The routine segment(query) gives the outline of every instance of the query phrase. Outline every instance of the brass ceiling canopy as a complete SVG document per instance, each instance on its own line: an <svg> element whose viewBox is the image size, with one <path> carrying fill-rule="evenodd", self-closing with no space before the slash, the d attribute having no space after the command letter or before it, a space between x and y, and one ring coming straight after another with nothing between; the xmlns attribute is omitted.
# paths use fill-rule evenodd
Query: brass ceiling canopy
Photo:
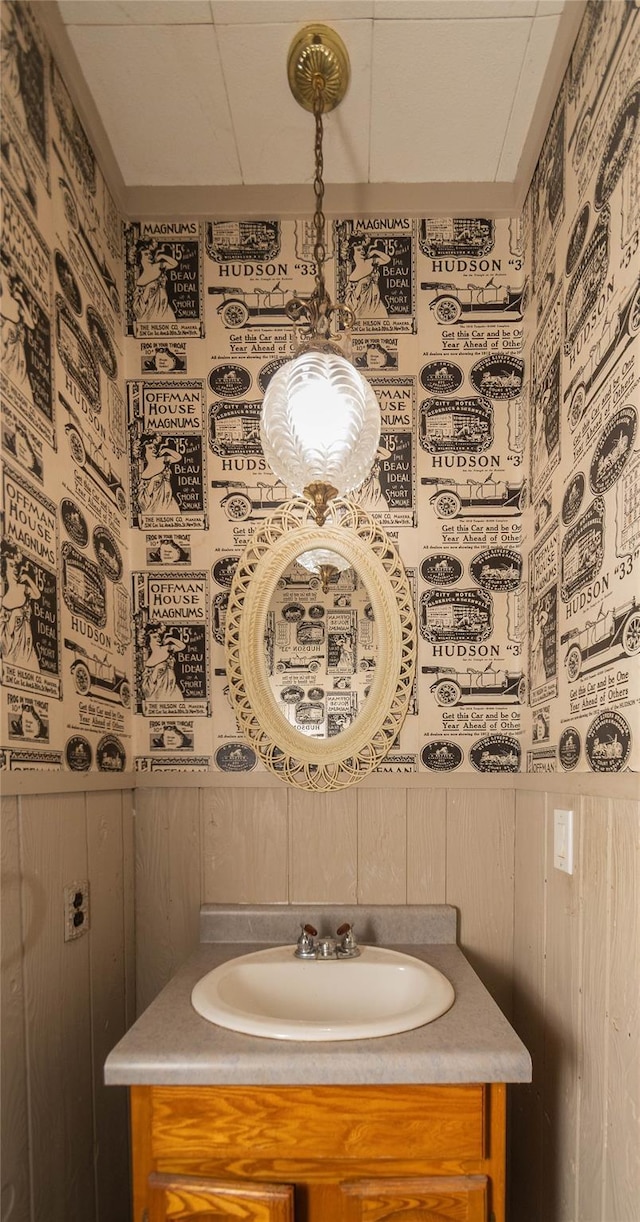
<svg viewBox="0 0 640 1222"><path fill-rule="evenodd" d="M320 88L323 101L322 111L326 113L336 107L342 100L348 88L350 76L350 65L347 50L341 38L329 27L319 24L305 26L296 36L290 47L288 61L288 80L293 95L300 106L309 111L314 111L315 99Z"/></svg>

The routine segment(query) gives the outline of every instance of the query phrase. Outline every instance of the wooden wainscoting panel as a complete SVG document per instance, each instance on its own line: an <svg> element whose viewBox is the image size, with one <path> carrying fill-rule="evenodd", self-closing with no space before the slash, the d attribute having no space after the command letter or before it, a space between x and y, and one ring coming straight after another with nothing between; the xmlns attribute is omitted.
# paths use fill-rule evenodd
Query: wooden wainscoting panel
<svg viewBox="0 0 640 1222"><path fill-rule="evenodd" d="M612 804L612 850L611 929L607 1037L607 1137L603 1218L631 1222L637 1217L640 1198L640 1142L638 1138L638 1119L640 1112L640 921L640 803L630 800L615 800Z"/></svg>
<svg viewBox="0 0 640 1222"><path fill-rule="evenodd" d="M202 902L255 903L286 903L288 896L287 867L288 852L287 791L283 786L274 790L226 788L202 791L202 817L203 865Z"/></svg>
<svg viewBox="0 0 640 1222"><path fill-rule="evenodd" d="M95 1222L93 1147L91 1025L89 977L89 932L76 940L64 943L64 886L88 877L85 807L85 794L79 793L24 796L21 800L21 825L23 884L24 971L29 1088L30 1143L33 1161L32 1201L34 1218L59 1222L74 1218Z"/></svg>
<svg viewBox="0 0 640 1222"><path fill-rule="evenodd" d="M135 820L134 802L135 794L133 790L123 790L122 795L123 877L123 900L124 944L125 1018L127 1030L136 1019L136 961L135 900Z"/></svg>
<svg viewBox="0 0 640 1222"><path fill-rule="evenodd" d="M576 1222L589 1222L594 1215L594 1204L602 1200L604 1179L606 1068L606 1016L610 945L610 893L611 882L610 823L611 802L605 799L582 797L581 802L581 856L575 866L580 890L580 999L577 1038L578 1112L578 1141L576 1161L577 1187Z"/></svg>
<svg viewBox="0 0 640 1222"><path fill-rule="evenodd" d="M579 905L580 898L579 867L572 876L558 870L553 865L554 809L572 809L574 813L574 861L580 863L581 835L580 799L566 792L547 794L547 909L545 1019L544 1115L543 1132L543 1200L542 1217L569 1221L576 1217L576 1154L578 1111L578 1078L577 1073L579 1026L580 980L581 975Z"/></svg>
<svg viewBox="0 0 640 1222"><path fill-rule="evenodd" d="M331 794L322 794L289 790L290 865L290 903L334 903L355 904L357 900L357 821L358 799L356 790L350 789Z"/></svg>
<svg viewBox="0 0 640 1222"><path fill-rule="evenodd" d="M87 834L91 913L91 928L89 942L93 1065L95 1170L99 1222L110 1222L115 1218L127 1219L129 1206L128 1102L126 1087L105 1087L103 1070L105 1058L126 1031L125 989L125 904L123 864L124 852L121 790L87 793Z"/></svg>
<svg viewBox="0 0 640 1222"><path fill-rule="evenodd" d="M136 796L136 932L137 956L136 993L138 1013L147 1007L183 961L198 944L201 873L199 790L174 788L157 790L138 790Z"/></svg>
<svg viewBox="0 0 640 1222"><path fill-rule="evenodd" d="M512 1023L532 1056L533 1083L512 1086L510 1115L512 1212L518 1222L539 1222L541 1215L542 1126L544 1070L545 891L546 883L546 803L544 793L524 791L516 793L514 915L514 983Z"/></svg>
<svg viewBox="0 0 640 1222"><path fill-rule="evenodd" d="M515 804L513 791L503 790L491 792L470 789L449 791L447 809L447 881L446 902L460 909L459 943L475 969L506 1015L510 1018L512 995L513 948L514 845Z"/></svg>
<svg viewBox="0 0 640 1222"><path fill-rule="evenodd" d="M359 904L405 904L407 897L407 858L406 843L407 821L407 790L402 787L395 790L357 790L358 852L357 899Z"/></svg>
<svg viewBox="0 0 640 1222"><path fill-rule="evenodd" d="M0 843L1 883L0 887L1 977L1 1089L2 1181L0 1203L2 1219L30 1220L27 1073L25 1041L25 1005L23 975L18 798L2 797L0 805Z"/></svg>
<svg viewBox="0 0 640 1222"><path fill-rule="evenodd" d="M407 794L407 904L440 904L445 902L446 890L446 809L447 791L443 789L418 790L408 789Z"/></svg>

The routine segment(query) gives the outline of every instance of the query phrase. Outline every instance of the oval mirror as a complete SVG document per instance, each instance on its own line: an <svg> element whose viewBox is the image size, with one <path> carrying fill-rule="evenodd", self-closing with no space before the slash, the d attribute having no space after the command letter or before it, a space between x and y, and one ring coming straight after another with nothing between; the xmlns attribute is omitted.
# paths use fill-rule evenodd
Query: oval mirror
<svg viewBox="0 0 640 1222"><path fill-rule="evenodd" d="M407 712L415 670L416 627L410 587L395 547L373 518L352 501L335 500L325 526L317 527L309 501L297 499L285 503L259 525L237 564L226 616L227 677L239 730L268 768L292 785L315 790L339 789L360 780L381 762L397 736Z"/></svg>
<svg viewBox="0 0 640 1222"><path fill-rule="evenodd" d="M378 653L377 631L371 599L365 583L344 557L328 549L315 549L296 557L279 578L266 615L265 636L265 666L278 710L287 723L307 737L320 738L334 737L349 727L362 711L375 675Z"/></svg>

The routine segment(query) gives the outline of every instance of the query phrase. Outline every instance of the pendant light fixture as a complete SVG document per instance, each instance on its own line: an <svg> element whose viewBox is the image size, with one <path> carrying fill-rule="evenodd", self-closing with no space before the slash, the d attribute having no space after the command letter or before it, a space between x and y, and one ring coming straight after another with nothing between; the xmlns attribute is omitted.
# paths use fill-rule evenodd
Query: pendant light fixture
<svg viewBox="0 0 640 1222"><path fill-rule="evenodd" d="M324 270L326 255L323 166L323 114L340 104L349 82L349 59L340 37L327 27L316 25L303 28L290 47L288 63L289 84L297 102L315 115L314 235L315 287L310 296L294 296L285 306L288 315L304 336L294 356L277 371L269 383L262 406L260 429L264 456L275 475L296 495L303 495L314 503L317 524L324 524L329 501L337 495L345 496L357 489L370 472L379 444L381 425L380 408L372 388L347 357L338 339L351 327L355 316L350 307L340 303L333 304L326 288Z"/></svg>

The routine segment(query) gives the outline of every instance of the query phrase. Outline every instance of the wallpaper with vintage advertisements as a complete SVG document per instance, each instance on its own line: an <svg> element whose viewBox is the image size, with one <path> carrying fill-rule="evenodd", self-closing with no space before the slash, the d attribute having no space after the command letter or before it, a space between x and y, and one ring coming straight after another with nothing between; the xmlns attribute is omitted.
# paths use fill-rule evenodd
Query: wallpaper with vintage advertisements
<svg viewBox="0 0 640 1222"><path fill-rule="evenodd" d="M376 463L357 497L398 546L414 591L419 633L417 674L409 716L380 772L403 773L637 770L640 691L638 382L639 272L638 15L633 4L589 4L522 218L351 216L330 221L327 270L330 293L356 311L351 358L376 390L384 420ZM313 289L313 234L309 219L133 220L122 229L85 134L28 6L3 4L3 241L2 288L4 507L2 634L4 767L253 773L262 767L237 733L225 675L225 615L235 564L256 525L290 495L266 465L260 448L259 415L268 380L295 349L296 337L284 309L291 295ZM283 573L265 623L265 659L279 715L307 735L337 735L355 718L375 674L378 641L366 588L351 569L323 581L296 562Z"/></svg>
<svg viewBox="0 0 640 1222"><path fill-rule="evenodd" d="M533 772L587 770L609 773L637 767L640 759L640 344L640 133L640 14L634 2L588 5L527 200L523 221L532 301L526 317L527 395L529 405L530 475L533 522L528 537L529 698L533 711L525 767Z"/></svg>
<svg viewBox="0 0 640 1222"><path fill-rule="evenodd" d="M130 584L127 437L123 350L123 227L69 94L37 23L37 8L9 1L2 4L1 272L2 538L1 548L0 653L4 691L0 719L1 766L5 770L121 771L132 768L132 610Z"/></svg>

